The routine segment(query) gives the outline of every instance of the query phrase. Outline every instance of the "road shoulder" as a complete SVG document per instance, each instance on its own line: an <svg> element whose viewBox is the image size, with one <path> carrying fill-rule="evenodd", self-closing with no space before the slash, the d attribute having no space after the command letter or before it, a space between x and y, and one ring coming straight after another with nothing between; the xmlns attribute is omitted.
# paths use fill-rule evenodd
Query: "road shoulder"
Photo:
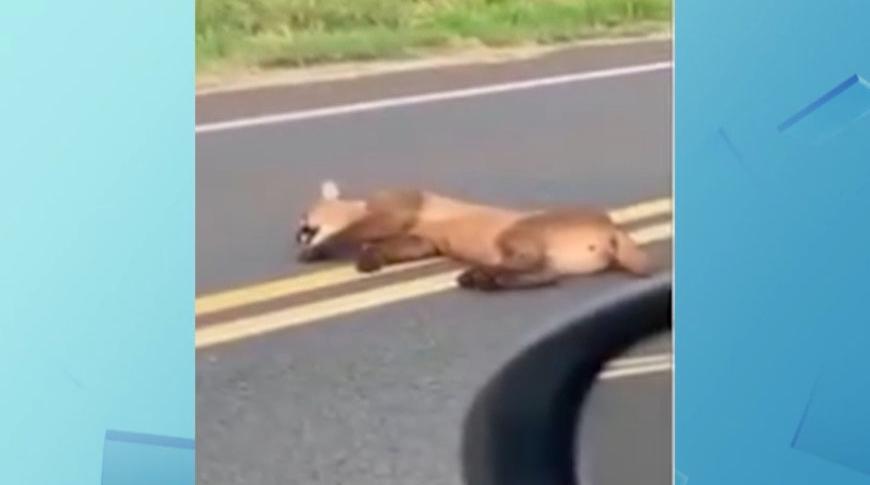
<svg viewBox="0 0 870 485"><path fill-rule="evenodd" d="M548 50L526 55L505 56L501 59L468 60L464 63L444 64L408 64L402 69L380 71L374 66L355 74L303 78L265 85L249 85L243 88L205 91L198 94L196 100L196 124L201 124L366 101L473 87L492 84L665 61L671 60L672 44L670 38L656 38L633 42L602 42Z"/></svg>

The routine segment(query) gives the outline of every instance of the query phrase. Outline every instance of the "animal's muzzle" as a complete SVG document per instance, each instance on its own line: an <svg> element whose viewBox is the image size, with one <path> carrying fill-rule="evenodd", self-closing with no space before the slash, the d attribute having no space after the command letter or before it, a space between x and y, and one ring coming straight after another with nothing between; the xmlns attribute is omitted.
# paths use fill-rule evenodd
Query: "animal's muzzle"
<svg viewBox="0 0 870 485"><path fill-rule="evenodd" d="M297 231L296 235L296 239L297 243L304 245L310 244L313 239L316 235L319 229L311 226L304 225L300 227Z"/></svg>

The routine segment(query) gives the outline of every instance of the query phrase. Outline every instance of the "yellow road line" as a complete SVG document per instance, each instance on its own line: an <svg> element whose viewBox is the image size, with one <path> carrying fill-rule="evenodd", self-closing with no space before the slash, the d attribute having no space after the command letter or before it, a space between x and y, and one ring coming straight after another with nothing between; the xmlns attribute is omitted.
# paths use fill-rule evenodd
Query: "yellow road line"
<svg viewBox="0 0 870 485"><path fill-rule="evenodd" d="M651 244L658 241L669 239L672 235L673 229L671 221L641 228L640 228L630 233L631 238L638 244L643 245Z"/></svg>
<svg viewBox="0 0 870 485"><path fill-rule="evenodd" d="M672 213L672 202L670 197L665 198L660 198L610 211L609 214L612 220L617 224L625 224Z"/></svg>
<svg viewBox="0 0 870 485"><path fill-rule="evenodd" d="M390 266L377 273L359 273L352 265L340 265L323 270L225 291L199 297L195 301L195 313L197 317L306 292L340 285L379 276L401 272L432 265L444 260L443 258L434 258L426 260ZM617 224L622 224L671 213L671 198L661 198L610 211L609 214Z"/></svg>
<svg viewBox="0 0 870 485"><path fill-rule="evenodd" d="M351 294L300 305L281 310L253 316L241 318L224 323L210 325L195 331L195 348L200 349L236 340L257 336L278 330L300 325L414 298L446 291L456 287L455 279L461 270L455 270L430 276L380 287ZM631 233L632 238L640 244L648 244L670 238L672 233L672 224L668 222L643 228Z"/></svg>
<svg viewBox="0 0 870 485"><path fill-rule="evenodd" d="M338 265L328 269L318 271L217 293L197 298L195 304L196 316L202 316L221 311L289 296L300 293L339 285L379 275L390 274L435 264L435 260L431 259L389 266L376 273L359 273L353 265Z"/></svg>

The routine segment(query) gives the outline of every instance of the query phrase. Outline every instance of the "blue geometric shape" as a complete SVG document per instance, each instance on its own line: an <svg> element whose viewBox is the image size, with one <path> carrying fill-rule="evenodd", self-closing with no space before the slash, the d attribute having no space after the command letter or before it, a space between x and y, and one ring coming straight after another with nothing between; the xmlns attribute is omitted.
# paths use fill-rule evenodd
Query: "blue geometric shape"
<svg viewBox="0 0 870 485"><path fill-rule="evenodd" d="M729 2L675 2L674 138L675 218L683 222L674 242L676 291L673 310L678 321L674 336L678 365L675 374L675 466L698 484L868 485L869 475L831 462L857 462L835 443L822 438L822 431L841 441L852 436L832 432L847 425L846 433L858 433L861 421L823 423L819 409L830 410L839 398L820 383L795 444L810 452L797 451L790 445L821 366L843 352L845 327L860 326L853 334L870 331L866 323L866 269L870 264L870 226L866 225L870 176L870 116L866 116L865 83L855 81L826 103L799 112L854 72L870 80L870 58L861 46L870 45L870 4L865 0L789 1L786 13L780 0L733 0ZM694 152L721 125L738 153L729 155L724 138L707 157ZM836 137L817 143L838 128ZM738 160L757 177L739 169ZM858 412L850 407L841 416Z"/></svg>
<svg viewBox="0 0 870 485"><path fill-rule="evenodd" d="M870 113L870 83L856 74L851 76L841 83L788 118L778 126L778 130L799 138L819 142L825 141L847 129L854 122Z"/></svg>
<svg viewBox="0 0 870 485"><path fill-rule="evenodd" d="M193 485L195 481L195 440L174 437L109 430L105 433L102 476L102 485Z"/></svg>
<svg viewBox="0 0 870 485"><path fill-rule="evenodd" d="M850 88L838 90L839 94L810 112L805 112L782 132L778 131L773 119L759 119L739 113L729 117L718 131L722 151L730 152L730 158L742 168L746 182L767 193L761 197L771 199L768 203L783 204L783 217L799 215L808 210L821 213L839 212L844 214L851 207L859 207L865 199L863 194L870 188L870 152L867 147L870 135L870 92L860 80L849 84Z"/></svg>
<svg viewBox="0 0 870 485"><path fill-rule="evenodd" d="M690 151L692 163L703 163L703 167L720 168L727 168L730 170L735 165L741 165L744 161L744 155L738 147L728 130L724 126L720 126L714 131L706 136L694 149ZM705 171L701 175L709 175L713 172Z"/></svg>
<svg viewBox="0 0 870 485"><path fill-rule="evenodd" d="M866 346L848 345L854 348L833 367L826 370L817 383L813 390L792 442L792 447L865 474L870 476L870 378L870 357L865 352Z"/></svg>
<svg viewBox="0 0 870 485"><path fill-rule="evenodd" d="M0 229L3 247L0 264L0 382L4 385L0 405L0 485L98 485L104 464L106 483L119 476L116 468L124 447L155 448L103 439L107 428L154 431L175 436L194 436L195 366L193 338L194 234L195 143L191 126L194 119L194 39L190 34L195 4L175 0L54 2L40 1L0 2L0 61L4 70L0 78L0 169ZM171 451L188 455L192 464L193 450ZM61 82L49 72L63 73Z"/></svg>
<svg viewBox="0 0 870 485"><path fill-rule="evenodd" d="M742 161L744 157L733 141L724 127L718 127L717 134L728 150L736 159Z"/></svg>
<svg viewBox="0 0 870 485"><path fill-rule="evenodd" d="M688 481L688 477L684 474L677 470L675 472L675 484L678 485L687 485Z"/></svg>

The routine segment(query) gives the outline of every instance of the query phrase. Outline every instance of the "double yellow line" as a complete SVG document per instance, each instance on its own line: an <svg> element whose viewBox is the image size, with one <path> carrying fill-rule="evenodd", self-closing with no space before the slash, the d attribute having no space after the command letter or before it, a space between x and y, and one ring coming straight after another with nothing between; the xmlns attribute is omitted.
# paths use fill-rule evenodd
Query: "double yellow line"
<svg viewBox="0 0 870 485"><path fill-rule="evenodd" d="M455 280L459 270L452 270L433 275L294 306L276 311L239 318L225 322L205 326L196 330L195 347L199 349L334 317L414 298L446 291L456 287ZM433 259L388 267L384 270L373 274L360 274L350 265L337 266L325 270L204 296L196 300L196 316L199 317L314 290L326 288L432 265ZM671 198L662 198L610 211L611 218L619 225L671 214ZM640 244L647 244L670 238L672 233L672 226L670 222L647 226L631 232L632 238Z"/></svg>

